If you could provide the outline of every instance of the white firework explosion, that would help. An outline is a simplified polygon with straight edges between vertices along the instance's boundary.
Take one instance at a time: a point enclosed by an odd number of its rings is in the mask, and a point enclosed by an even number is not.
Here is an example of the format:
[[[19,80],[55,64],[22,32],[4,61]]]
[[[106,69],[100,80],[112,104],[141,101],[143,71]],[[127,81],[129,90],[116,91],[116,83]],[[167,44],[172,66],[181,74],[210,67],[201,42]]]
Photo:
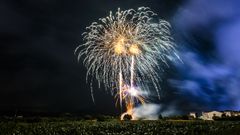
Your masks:
[[[122,104],[123,97],[122,92],[122,87],[129,84],[130,88],[136,86],[141,87],[141,90],[149,92],[151,87],[155,89],[159,98],[159,88],[160,90],[159,82],[160,78],[159,74],[163,69],[163,65],[167,65],[168,60],[172,60],[172,56],[177,56],[175,52],[175,44],[173,43],[170,31],[170,24],[166,21],[157,19],[157,15],[147,7],[141,7],[136,10],[132,9],[126,10],[120,10],[120,7],[114,15],[110,10],[110,15],[104,18],[100,18],[98,22],[93,22],[90,26],[86,28],[86,32],[83,33],[83,37],[84,43],[75,49],[79,59],[83,57],[83,61],[88,70],[87,71],[87,81],[89,76],[91,76],[90,80],[91,85],[94,77],[98,82],[100,88],[100,84],[104,84],[106,90],[110,90],[112,94],[117,93],[120,95],[120,104]]]

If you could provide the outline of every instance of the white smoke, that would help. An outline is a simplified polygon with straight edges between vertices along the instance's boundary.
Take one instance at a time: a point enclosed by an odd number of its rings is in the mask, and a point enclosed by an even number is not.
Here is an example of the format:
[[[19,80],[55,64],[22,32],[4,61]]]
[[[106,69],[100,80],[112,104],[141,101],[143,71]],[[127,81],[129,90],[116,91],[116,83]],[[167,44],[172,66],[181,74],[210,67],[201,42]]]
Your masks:
[[[163,109],[162,105],[156,104],[146,104],[142,105],[133,109],[133,115],[134,119],[138,120],[142,119],[140,120],[158,120],[160,114],[161,115],[164,117],[165,117],[177,114],[178,113],[173,106],[169,107],[165,109]]]

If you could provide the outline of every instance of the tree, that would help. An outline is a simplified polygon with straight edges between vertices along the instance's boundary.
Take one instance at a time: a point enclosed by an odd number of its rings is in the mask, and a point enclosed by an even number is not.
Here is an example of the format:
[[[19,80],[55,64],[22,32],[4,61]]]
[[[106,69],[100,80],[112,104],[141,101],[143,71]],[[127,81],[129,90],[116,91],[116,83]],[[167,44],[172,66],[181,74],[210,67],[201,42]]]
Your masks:
[[[162,116],[160,113],[158,117],[159,120],[164,118]]]

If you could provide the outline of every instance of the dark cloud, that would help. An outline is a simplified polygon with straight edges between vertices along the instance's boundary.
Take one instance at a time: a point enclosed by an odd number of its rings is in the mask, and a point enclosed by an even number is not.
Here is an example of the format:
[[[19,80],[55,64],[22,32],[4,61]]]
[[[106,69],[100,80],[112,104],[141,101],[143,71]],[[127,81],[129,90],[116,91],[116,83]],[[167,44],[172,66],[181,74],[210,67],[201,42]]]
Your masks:
[[[169,81],[172,86],[177,88],[181,94],[179,101],[175,100],[180,103],[183,98],[188,107],[182,109],[187,111],[195,110],[199,111],[204,110],[223,110],[227,109],[240,110],[240,101],[238,95],[240,94],[239,85],[239,49],[240,49],[238,36],[240,31],[239,23],[240,11],[237,5],[240,5],[239,1],[234,0],[230,1],[217,0],[209,1],[205,0],[197,1],[191,0],[181,7],[174,17],[174,25],[177,30],[179,43],[183,45],[183,50],[180,54],[184,63],[185,64],[177,64],[177,68],[180,76],[178,79],[173,79]]]

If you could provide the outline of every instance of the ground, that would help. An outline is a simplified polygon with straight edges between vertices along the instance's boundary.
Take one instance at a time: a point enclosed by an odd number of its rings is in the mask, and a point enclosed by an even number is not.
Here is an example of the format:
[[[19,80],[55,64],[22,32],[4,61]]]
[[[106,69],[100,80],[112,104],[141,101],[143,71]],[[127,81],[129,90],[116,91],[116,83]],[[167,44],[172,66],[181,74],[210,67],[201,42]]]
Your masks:
[[[175,120],[173,121],[169,120],[165,121],[161,120],[153,121],[129,121],[109,120],[105,121],[89,120],[78,120],[56,119],[52,120],[48,118],[44,118],[46,119],[37,120],[11,121],[0,121],[0,135],[61,135],[159,135],[173,135],[171,134],[178,135],[182,135],[186,134],[191,135],[239,135],[240,131],[240,121],[211,121],[189,120]]]

